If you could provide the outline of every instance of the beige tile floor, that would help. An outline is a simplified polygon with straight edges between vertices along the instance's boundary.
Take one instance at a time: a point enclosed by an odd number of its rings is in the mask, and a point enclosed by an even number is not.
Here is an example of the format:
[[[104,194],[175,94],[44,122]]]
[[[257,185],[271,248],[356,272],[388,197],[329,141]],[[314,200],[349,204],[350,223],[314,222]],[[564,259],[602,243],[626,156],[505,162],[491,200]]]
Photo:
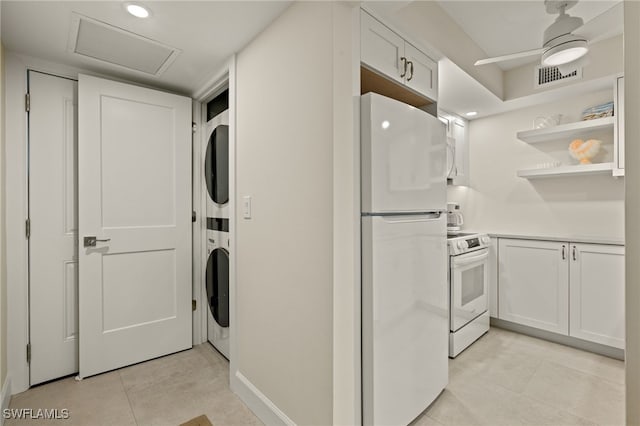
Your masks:
[[[91,426],[168,425],[175,426],[205,413],[214,426],[235,425],[263,425],[229,388],[229,366],[227,361],[207,343],[186,351],[89,378],[79,382],[70,377],[32,388],[11,398],[10,408],[68,408],[70,415],[68,420],[10,420],[5,422],[5,426],[21,426],[25,425],[44,426],[52,425],[63,426]]]
[[[492,327],[490,332],[449,364],[450,385],[431,406],[414,422],[412,426],[449,425],[623,425],[624,421],[624,366],[622,362]],[[76,382],[68,378],[33,388],[12,398],[10,408],[68,408],[71,415],[67,421],[28,421],[8,420],[5,426],[37,425],[97,425],[176,425],[205,413],[215,426],[232,425],[258,425],[262,424],[230,390],[227,361],[207,343],[190,350]]]
[[[492,328],[490,332],[449,363],[449,385],[436,401],[414,422],[412,426],[453,425],[554,425],[624,425],[624,362],[496,328]]]

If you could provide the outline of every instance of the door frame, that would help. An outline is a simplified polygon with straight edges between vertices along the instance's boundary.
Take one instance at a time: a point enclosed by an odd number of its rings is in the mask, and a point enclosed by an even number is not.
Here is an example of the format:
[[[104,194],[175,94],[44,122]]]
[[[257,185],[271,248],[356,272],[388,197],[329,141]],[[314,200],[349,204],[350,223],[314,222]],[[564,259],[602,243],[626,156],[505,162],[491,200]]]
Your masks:
[[[194,344],[207,342],[207,311],[208,307],[205,287],[201,285],[204,279],[203,272],[206,262],[206,198],[202,184],[202,175],[203,153],[201,147],[205,146],[207,139],[205,129],[207,121],[206,104],[227,87],[229,91],[229,195],[229,236],[231,240],[229,250],[229,297],[231,302],[229,308],[230,325],[229,330],[230,350],[230,385],[232,390],[237,389],[239,381],[236,375],[237,370],[236,355],[236,248],[236,190],[236,102],[235,98],[236,88],[236,55],[234,54],[229,60],[202,88],[193,95],[194,103],[198,103],[197,109],[194,105],[194,122],[196,122],[196,131],[194,151],[194,163],[193,167],[194,179],[194,207],[197,207],[196,214],[197,220],[194,229],[194,296],[199,307],[200,333],[198,337],[194,327]]]
[[[6,209],[6,246],[12,250],[6,250],[7,308],[7,388],[10,394],[20,393],[29,389],[30,368],[26,358],[26,348],[29,341],[29,288],[28,241],[25,235],[25,222],[28,211],[27,163],[28,159],[26,146],[28,135],[25,95],[28,89],[27,74],[29,70],[53,75],[59,77],[77,80],[80,73],[127,83],[140,84],[111,76],[44,60],[6,50],[4,57],[5,75],[4,79],[5,97],[5,180],[12,185],[4,184],[5,196],[5,206],[12,206]],[[196,336],[196,315],[193,319],[194,341]],[[198,292],[192,295],[200,306]],[[192,101],[192,110],[196,109],[197,102]],[[193,275],[194,283],[197,277]],[[193,256],[199,255],[194,251]]]

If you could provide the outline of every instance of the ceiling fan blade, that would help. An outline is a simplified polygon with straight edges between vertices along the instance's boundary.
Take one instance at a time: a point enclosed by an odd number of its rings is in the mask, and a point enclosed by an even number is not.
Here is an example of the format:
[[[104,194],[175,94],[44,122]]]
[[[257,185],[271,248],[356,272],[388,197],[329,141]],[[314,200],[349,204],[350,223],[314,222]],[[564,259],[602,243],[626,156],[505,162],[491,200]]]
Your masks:
[[[592,19],[577,29],[573,31],[573,34],[584,37],[589,43],[594,43],[606,39],[622,33],[623,29],[624,15],[624,9],[623,2],[619,2],[614,6]]]
[[[545,50],[541,48],[537,49],[515,53],[514,54],[504,55],[496,57],[484,59],[476,61],[474,65],[476,66],[500,62],[513,60],[542,54]]]

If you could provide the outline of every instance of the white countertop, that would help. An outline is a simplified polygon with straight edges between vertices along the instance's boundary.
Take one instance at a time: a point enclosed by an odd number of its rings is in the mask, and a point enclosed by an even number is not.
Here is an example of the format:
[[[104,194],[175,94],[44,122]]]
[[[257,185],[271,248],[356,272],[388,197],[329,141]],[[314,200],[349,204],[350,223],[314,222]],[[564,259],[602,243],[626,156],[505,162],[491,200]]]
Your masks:
[[[535,240],[558,241],[566,242],[585,243],[613,245],[623,245],[625,244],[623,239],[615,239],[598,236],[556,236],[534,235],[515,234],[495,233],[488,232],[489,237]],[[466,230],[462,232],[472,232]]]

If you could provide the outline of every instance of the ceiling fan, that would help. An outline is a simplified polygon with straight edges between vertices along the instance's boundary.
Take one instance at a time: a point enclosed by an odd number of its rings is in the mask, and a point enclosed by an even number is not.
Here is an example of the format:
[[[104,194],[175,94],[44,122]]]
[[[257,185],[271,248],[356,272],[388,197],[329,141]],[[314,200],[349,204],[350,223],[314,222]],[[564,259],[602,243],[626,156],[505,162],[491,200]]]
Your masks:
[[[542,48],[475,61],[476,66],[540,55],[542,66],[560,66],[576,63],[587,54],[589,39],[585,33],[583,20],[579,17],[572,17],[565,12],[577,4],[578,0],[545,0],[544,3],[547,14],[560,14],[556,19],[544,32]]]

